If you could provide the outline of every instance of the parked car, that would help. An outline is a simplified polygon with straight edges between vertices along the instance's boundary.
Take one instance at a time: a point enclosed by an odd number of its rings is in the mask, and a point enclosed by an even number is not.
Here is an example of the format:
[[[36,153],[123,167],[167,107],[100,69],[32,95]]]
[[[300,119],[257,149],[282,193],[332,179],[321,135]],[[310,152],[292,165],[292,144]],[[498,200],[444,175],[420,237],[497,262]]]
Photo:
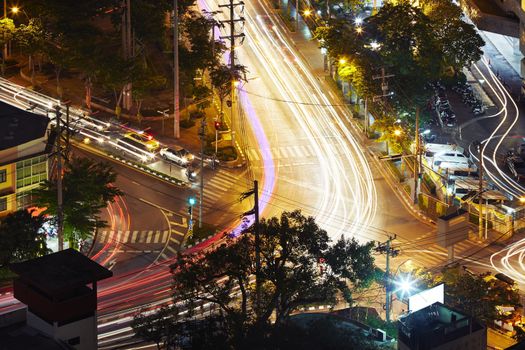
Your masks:
[[[162,148],[159,153],[165,160],[170,161],[184,167],[187,167],[193,161],[194,157],[190,152],[185,149],[181,147],[176,146],[172,148]]]

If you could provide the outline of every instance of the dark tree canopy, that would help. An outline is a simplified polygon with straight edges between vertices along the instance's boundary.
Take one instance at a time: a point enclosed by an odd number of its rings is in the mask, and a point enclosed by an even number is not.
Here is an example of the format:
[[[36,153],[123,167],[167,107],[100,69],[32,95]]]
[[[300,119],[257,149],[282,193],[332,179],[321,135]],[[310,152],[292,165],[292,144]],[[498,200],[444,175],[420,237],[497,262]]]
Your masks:
[[[432,92],[426,88],[428,83],[444,77],[450,69],[457,72],[480,59],[484,42],[476,32],[473,26],[463,21],[460,8],[449,1],[444,0],[432,1],[421,1],[418,8],[409,2],[385,3],[376,14],[367,18],[359,29],[345,20],[338,19],[330,22],[328,26],[317,28],[316,37],[321,40],[321,45],[327,48],[329,55],[336,61],[344,57],[344,63],[338,62],[339,70],[343,79],[351,82],[362,97],[382,96],[381,83],[379,79],[370,79],[374,75],[378,75],[378,67],[384,67],[388,74],[396,75],[389,81],[389,90],[393,94],[389,98],[390,104],[399,112],[413,113],[414,107],[424,105]]]
[[[183,300],[190,310],[195,310],[203,303],[211,303],[222,317],[229,341],[234,343],[247,341],[252,338],[270,324],[271,317],[276,325],[288,323],[291,312],[305,306],[320,303],[335,303],[337,299],[343,298],[352,304],[352,291],[369,286],[374,276],[374,260],[370,253],[374,243],[361,245],[353,239],[342,239],[332,246],[326,232],[319,228],[312,217],[305,217],[299,211],[283,212],[280,218],[263,219],[260,224],[261,248],[261,291],[260,310],[255,310],[254,276],[255,272],[254,242],[252,228],[238,238],[232,239],[212,251],[190,256],[180,256],[172,267],[174,275],[174,300]]]
[[[46,219],[40,215],[35,215],[24,209],[9,214],[0,220],[0,268],[5,268],[8,264],[28,260],[47,254],[49,251],[46,244],[46,233],[41,229]]]
[[[102,227],[106,224],[100,217],[100,210],[106,207],[108,202],[113,202],[115,196],[123,193],[113,185],[116,179],[116,175],[108,163],[99,163],[87,158],[73,158],[66,166],[63,176],[64,238],[73,242],[87,237],[98,227]],[[56,181],[47,180],[39,189],[34,190],[37,206],[47,209],[43,212],[55,217],[57,210],[57,192]]]

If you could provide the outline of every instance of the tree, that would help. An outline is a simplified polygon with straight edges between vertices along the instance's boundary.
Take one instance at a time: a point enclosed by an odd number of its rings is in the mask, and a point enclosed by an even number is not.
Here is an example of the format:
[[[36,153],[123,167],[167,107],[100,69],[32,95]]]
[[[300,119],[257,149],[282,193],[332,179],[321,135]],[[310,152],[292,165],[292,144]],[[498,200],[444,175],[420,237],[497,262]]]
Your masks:
[[[430,287],[441,283],[445,283],[445,304],[463,311],[469,315],[488,325],[493,324],[494,320],[506,321],[515,318],[517,312],[509,314],[504,314],[498,311],[498,306],[511,306],[516,308],[521,307],[519,293],[514,287],[490,275],[490,273],[480,274],[472,274],[464,271],[458,266],[453,266],[444,269],[439,275],[432,275],[428,273],[417,272],[417,279],[423,288]]]
[[[41,215],[34,215],[29,210],[22,209],[8,215],[0,221],[0,267],[6,267],[11,263],[19,262],[45,255],[50,252],[46,244],[46,233],[41,229],[46,219]]]
[[[424,105],[432,93],[431,89],[427,89],[428,82],[438,80],[446,76],[449,67],[453,67],[456,72],[481,58],[481,48],[484,43],[471,25],[463,22],[460,7],[445,0],[432,1],[425,0],[417,7],[405,1],[384,4],[376,14],[367,18],[358,31],[354,25],[350,25],[344,20],[332,20],[328,25],[317,29],[315,35],[321,42],[321,46],[327,48],[329,55],[336,61],[345,57],[345,64],[339,63],[339,72],[342,78],[351,82],[358,94],[364,97],[382,95],[381,79],[372,79],[372,75],[377,75],[377,67],[385,67],[387,73],[395,75],[389,82],[389,90],[392,94],[389,98],[389,104],[398,113],[413,117],[414,107]]]
[[[35,86],[35,61],[36,55],[41,54],[45,45],[46,33],[40,21],[36,19],[31,19],[28,24],[21,24],[16,31],[14,37],[17,43],[23,52],[28,55],[29,61],[29,67],[31,74],[31,80],[32,86]]]
[[[239,81],[246,81],[246,75],[247,71],[245,66],[240,65],[236,65],[233,71],[226,65],[220,65],[217,67],[212,69],[210,74],[211,82],[215,90],[218,95],[220,102],[220,110],[221,126],[224,122],[223,104],[225,98],[231,95],[232,89],[233,89],[232,84],[234,80]]]
[[[69,162],[67,162],[63,176],[64,239],[70,241],[71,244],[88,236],[98,227],[102,227],[107,223],[100,219],[100,210],[106,207],[108,202],[114,202],[114,197],[123,193],[113,185],[116,179],[116,175],[108,163],[99,163],[87,158],[74,158]],[[57,186],[56,181],[44,181],[42,186],[34,191],[37,205],[45,209],[43,213],[52,216],[55,223],[57,210]]]
[[[239,238],[233,238],[213,251],[200,253],[190,256],[179,256],[172,268],[174,275],[174,300],[184,302],[188,310],[196,310],[201,303],[211,303],[223,317],[227,341],[233,344],[243,344],[264,335],[266,327],[270,326],[270,318],[275,319],[275,325],[288,323],[291,312],[301,307],[318,303],[335,303],[337,298],[342,297],[348,302],[352,303],[352,291],[367,286],[374,275],[374,261],[371,255],[372,243],[360,245],[353,239],[340,239],[335,246],[330,246],[330,240],[326,232],[319,228],[312,217],[305,217],[298,211],[282,213],[281,218],[262,219],[259,228],[261,240],[261,290],[260,309],[256,310],[253,276],[255,272],[253,226]],[[325,259],[325,266],[320,264],[320,259]],[[344,254],[353,254],[350,258]]]
[[[4,47],[7,43],[11,41],[14,35],[16,29],[13,20],[8,18],[2,18],[4,19],[0,19],[0,46]],[[5,71],[5,62],[6,56],[5,58],[3,53],[2,56],[2,65],[1,70],[3,75]]]
[[[153,313],[142,310],[135,315],[131,324],[136,336],[144,340],[154,342],[159,350],[167,345],[171,338],[170,335],[174,328],[174,318],[177,313],[170,307],[165,306]]]
[[[375,141],[380,142],[386,142],[388,149],[394,153],[402,153],[409,148],[412,141],[411,135],[409,133],[409,128],[400,126],[397,122],[398,119],[391,114],[386,114],[375,120],[371,127],[373,131],[380,133],[380,137]]]

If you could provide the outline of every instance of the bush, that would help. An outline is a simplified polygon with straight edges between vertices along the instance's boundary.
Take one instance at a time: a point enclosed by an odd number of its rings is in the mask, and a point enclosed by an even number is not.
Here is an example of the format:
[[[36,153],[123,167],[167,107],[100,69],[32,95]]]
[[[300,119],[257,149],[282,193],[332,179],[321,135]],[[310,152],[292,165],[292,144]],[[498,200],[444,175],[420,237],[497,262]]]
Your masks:
[[[228,146],[223,148],[219,148],[217,154],[217,158],[221,161],[232,161],[236,159],[237,157],[237,153],[234,147],[232,146]]]
[[[196,123],[195,122],[193,119],[189,118],[190,119],[184,119],[180,121],[180,127],[187,129],[192,127],[195,126]]]

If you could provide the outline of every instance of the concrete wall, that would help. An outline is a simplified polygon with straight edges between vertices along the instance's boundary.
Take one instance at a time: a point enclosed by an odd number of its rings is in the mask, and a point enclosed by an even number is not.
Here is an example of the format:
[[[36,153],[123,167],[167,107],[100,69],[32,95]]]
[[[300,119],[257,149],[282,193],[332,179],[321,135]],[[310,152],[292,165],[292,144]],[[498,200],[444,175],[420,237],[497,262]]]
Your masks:
[[[32,313],[28,310],[27,317],[27,324],[43,333],[60,340],[67,344],[74,338],[79,337],[79,344],[77,345],[70,344],[73,348],[80,350],[93,350],[97,349],[97,332],[95,316],[89,317],[60,326],[56,324],[50,324]]]

